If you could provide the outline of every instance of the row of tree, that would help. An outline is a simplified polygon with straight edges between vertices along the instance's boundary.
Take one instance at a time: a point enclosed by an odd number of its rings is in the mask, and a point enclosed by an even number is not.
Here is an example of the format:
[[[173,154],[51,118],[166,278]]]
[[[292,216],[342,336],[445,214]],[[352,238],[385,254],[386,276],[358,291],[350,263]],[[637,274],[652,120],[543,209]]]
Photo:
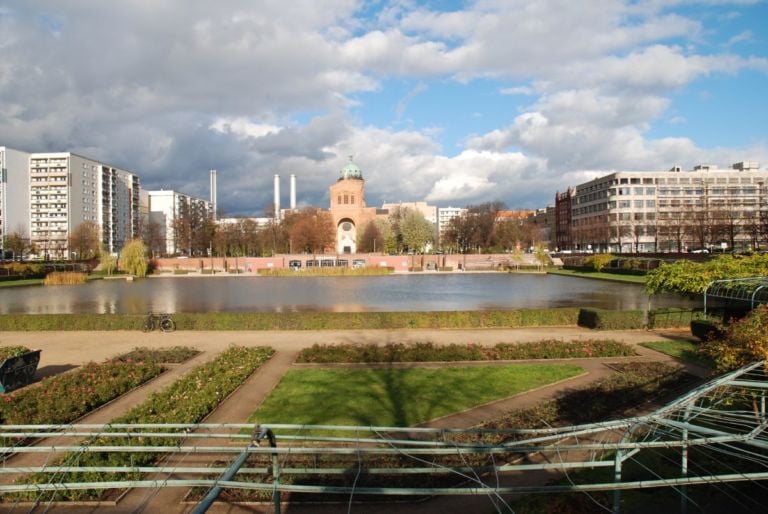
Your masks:
[[[177,254],[195,256],[212,254],[219,256],[266,256],[281,253],[322,253],[334,249],[337,229],[329,212],[315,208],[307,208],[287,213],[282,221],[271,220],[266,226],[260,226],[252,219],[244,218],[232,223],[215,223],[207,214],[182,203],[177,217],[172,221],[170,233],[166,233],[166,225],[151,218],[140,228],[140,238],[151,257],[166,256],[169,248],[175,248]],[[467,212],[451,221],[441,240],[437,236],[436,227],[417,210],[401,207],[392,210],[387,219],[377,219],[357,228],[357,250],[361,252],[404,253],[419,253],[438,248],[445,251],[467,253],[471,252],[506,251],[537,246],[543,237],[542,230],[526,220],[498,221],[498,212],[505,207],[499,201],[469,207]],[[70,253],[78,259],[92,259],[104,253],[98,225],[88,220],[75,228],[69,236],[68,245]],[[5,238],[5,249],[18,256],[37,251],[26,238],[14,232]]]
[[[499,212],[506,208],[502,202],[491,202],[477,205],[469,206],[466,213],[451,220],[441,242],[444,249],[461,253],[488,252],[509,252],[539,246],[547,237],[546,228],[536,225],[530,218],[510,219],[499,219]]]
[[[736,248],[738,242],[748,240],[752,248],[756,248],[759,244],[768,240],[768,215],[758,212],[727,210],[708,210],[694,209],[665,212],[661,212],[652,220],[639,220],[631,219],[597,223],[591,226],[576,226],[571,229],[573,243],[584,249],[590,244],[594,247],[606,246],[610,243],[623,244],[630,243],[635,251],[639,251],[640,240],[652,238],[657,251],[665,250],[681,252],[688,246],[704,248],[716,243],[723,242],[727,243],[729,248]]]

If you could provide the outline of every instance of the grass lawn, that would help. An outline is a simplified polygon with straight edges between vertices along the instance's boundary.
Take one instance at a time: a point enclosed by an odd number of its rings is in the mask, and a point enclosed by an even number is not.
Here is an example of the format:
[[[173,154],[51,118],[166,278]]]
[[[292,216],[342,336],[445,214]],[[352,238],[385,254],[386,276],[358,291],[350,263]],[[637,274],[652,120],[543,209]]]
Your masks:
[[[641,343],[641,345],[648,348],[688,362],[709,368],[713,368],[714,364],[710,359],[698,353],[698,345],[685,340],[674,340],[672,341],[661,341]]]
[[[558,275],[605,280],[620,282],[641,284],[645,284],[646,277],[641,275],[627,275],[590,271],[568,270],[561,269],[559,270],[550,270],[546,273]]]
[[[250,418],[248,422],[271,423],[397,426],[410,426],[577,375],[584,371],[577,365],[526,364],[522,365],[436,368],[331,369],[292,370],[286,374],[273,392]]]
[[[20,286],[37,285],[42,285],[44,279],[40,278],[33,279],[21,279],[17,280],[5,281],[0,282],[0,288],[16,287]]]

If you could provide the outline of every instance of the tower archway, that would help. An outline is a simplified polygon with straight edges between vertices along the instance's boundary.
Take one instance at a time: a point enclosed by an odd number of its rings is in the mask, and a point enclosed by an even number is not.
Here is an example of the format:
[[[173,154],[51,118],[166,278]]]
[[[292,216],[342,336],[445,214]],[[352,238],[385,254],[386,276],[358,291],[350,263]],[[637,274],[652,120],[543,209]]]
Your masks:
[[[357,253],[357,228],[354,221],[349,218],[342,218],[337,225],[336,242],[337,240],[337,253]]]

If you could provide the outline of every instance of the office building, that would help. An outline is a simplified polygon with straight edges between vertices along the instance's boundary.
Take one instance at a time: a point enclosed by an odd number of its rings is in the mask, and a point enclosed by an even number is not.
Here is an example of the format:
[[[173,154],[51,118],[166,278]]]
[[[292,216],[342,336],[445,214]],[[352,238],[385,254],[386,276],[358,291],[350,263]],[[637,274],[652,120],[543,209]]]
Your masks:
[[[691,171],[684,171],[678,165],[667,171],[653,171],[615,172],[579,185],[567,193],[556,197],[557,221],[558,246],[562,249],[620,252],[675,252],[725,250],[733,248],[740,250],[757,247],[765,237],[766,217],[765,203],[767,199],[765,186],[768,181],[768,171],[760,170],[756,162],[747,161],[734,164],[730,169],[719,169],[714,165],[698,165]],[[562,209],[567,201],[571,201],[570,242],[561,237],[561,230],[567,225],[559,217],[566,214]]]

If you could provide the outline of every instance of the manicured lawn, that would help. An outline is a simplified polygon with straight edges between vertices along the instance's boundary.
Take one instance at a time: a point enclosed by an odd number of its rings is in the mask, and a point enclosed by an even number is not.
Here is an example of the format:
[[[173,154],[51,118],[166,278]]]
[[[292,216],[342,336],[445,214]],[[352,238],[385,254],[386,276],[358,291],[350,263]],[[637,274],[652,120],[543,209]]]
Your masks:
[[[646,277],[641,275],[627,275],[608,273],[590,271],[568,270],[563,269],[561,270],[549,270],[547,273],[551,274],[595,279],[640,284],[645,284]]]
[[[437,368],[333,369],[292,370],[285,375],[275,390],[251,417],[250,422],[268,423],[409,426],[538,387],[580,374],[584,369],[574,365],[553,365],[527,364],[522,365]]]
[[[7,281],[0,281],[0,288],[16,287],[20,286],[37,285],[42,285],[44,279],[40,278],[36,278],[32,279],[23,279]]]
[[[685,340],[674,340],[672,341],[661,341],[641,343],[641,345],[651,349],[691,363],[710,368],[714,368],[714,363],[708,358],[698,353],[698,345]]]

